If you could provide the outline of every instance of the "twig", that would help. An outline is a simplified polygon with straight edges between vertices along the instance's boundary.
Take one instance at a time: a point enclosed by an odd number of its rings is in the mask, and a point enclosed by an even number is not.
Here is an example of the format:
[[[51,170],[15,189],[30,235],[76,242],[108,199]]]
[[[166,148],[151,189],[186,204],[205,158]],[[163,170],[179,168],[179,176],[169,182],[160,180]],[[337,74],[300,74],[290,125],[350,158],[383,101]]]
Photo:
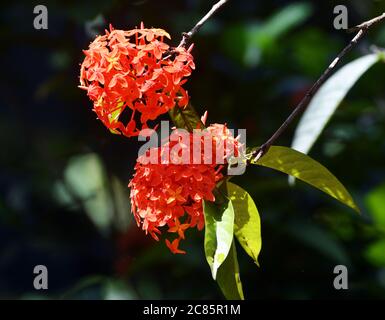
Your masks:
[[[186,47],[189,40],[193,37],[195,33],[197,33],[207,20],[211,18],[215,13],[217,11],[226,3],[229,1],[227,0],[222,0],[218,1],[204,17],[189,31],[182,34],[182,39],[178,46],[179,47]]]
[[[296,117],[303,112],[308,105],[311,99],[321,86],[327,79],[341,59],[363,38],[371,27],[376,24],[384,20],[385,20],[385,13],[375,18],[370,20],[369,20],[351,29],[358,31],[354,37],[349,43],[338,55],[308,91],[300,102],[289,116],[283,123],[266,142],[259,147],[252,155],[251,159],[254,161],[258,161],[268,151],[271,146],[281,135],[287,128]]]
[[[385,19],[385,11],[383,14],[365,22],[358,25],[349,29],[348,28],[348,32],[356,32],[362,29],[368,29],[372,26],[380,22]]]

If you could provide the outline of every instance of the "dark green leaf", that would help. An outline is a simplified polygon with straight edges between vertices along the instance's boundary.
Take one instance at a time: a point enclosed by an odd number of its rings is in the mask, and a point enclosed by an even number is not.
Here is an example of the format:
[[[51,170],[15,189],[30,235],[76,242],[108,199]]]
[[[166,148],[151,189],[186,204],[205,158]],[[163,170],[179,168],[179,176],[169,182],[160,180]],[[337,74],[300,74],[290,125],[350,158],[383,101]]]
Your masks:
[[[231,249],[228,255],[223,263],[218,270],[217,277],[217,282],[227,300],[244,300],[244,296],[240,276],[239,267],[237,257],[236,247],[234,241],[232,241]]]
[[[176,106],[172,109],[169,112],[169,114],[176,127],[185,129],[191,132],[195,129],[199,128],[200,129],[204,129],[204,126],[199,116],[191,104],[190,103],[183,109],[181,108]]]

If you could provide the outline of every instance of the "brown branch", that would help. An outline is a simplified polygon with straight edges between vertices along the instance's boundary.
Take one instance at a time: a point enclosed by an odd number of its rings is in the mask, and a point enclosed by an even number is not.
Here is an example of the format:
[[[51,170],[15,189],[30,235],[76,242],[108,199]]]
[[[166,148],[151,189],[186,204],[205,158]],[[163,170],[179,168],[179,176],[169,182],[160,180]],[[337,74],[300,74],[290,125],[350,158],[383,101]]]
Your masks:
[[[352,28],[348,29],[348,32],[356,32],[362,29],[368,29],[374,25],[379,23],[385,19],[385,11],[383,14],[365,22],[358,25]]]
[[[189,31],[182,34],[182,39],[178,46],[179,47],[186,47],[188,42],[200,29],[205,23],[206,21],[212,17],[215,13],[217,11],[226,3],[229,1],[227,0],[221,0],[219,1],[218,1],[204,17]]]
[[[358,31],[354,37],[349,43],[338,55],[308,91],[300,102],[289,116],[282,124],[267,141],[263,144],[252,154],[251,159],[254,158],[253,161],[258,161],[269,149],[272,145],[281,135],[287,128],[295,118],[305,110],[309,103],[312,98],[321,86],[327,79],[341,59],[364,37],[370,28],[381,21],[385,20],[385,13],[375,18],[370,20],[369,20],[352,29]]]

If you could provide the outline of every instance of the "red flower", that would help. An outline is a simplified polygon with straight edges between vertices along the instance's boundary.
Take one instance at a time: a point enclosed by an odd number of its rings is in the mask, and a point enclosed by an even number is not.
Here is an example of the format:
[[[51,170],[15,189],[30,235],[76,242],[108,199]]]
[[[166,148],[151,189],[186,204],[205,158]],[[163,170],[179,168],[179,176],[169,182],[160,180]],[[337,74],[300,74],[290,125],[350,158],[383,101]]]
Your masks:
[[[186,106],[189,100],[187,92],[181,87],[187,78],[195,67],[191,53],[192,46],[187,50],[183,48],[172,48],[162,41],[165,37],[170,39],[169,33],[161,29],[145,29],[142,23],[141,28],[127,31],[121,30],[114,30],[110,25],[110,31],[106,30],[106,34],[98,37],[91,43],[88,50],[83,50],[86,56],[81,66],[80,77],[80,88],[87,90],[88,95],[94,104],[93,108],[101,122],[114,133],[123,134],[128,137],[139,135],[140,129],[148,127],[147,122],[156,118],[177,105],[182,108]],[[125,124],[122,115],[125,111],[129,113],[129,121]],[[140,113],[140,119],[134,119],[135,111]]]
[[[183,250],[181,250],[177,247],[179,246],[180,238],[178,238],[170,242],[167,238],[165,241],[167,246],[173,254],[177,254],[177,253],[181,254],[185,254],[186,252]]]
[[[193,134],[176,130],[171,134],[170,141],[159,148],[151,149],[137,159],[134,176],[128,185],[131,189],[131,209],[138,225],[155,239],[159,241],[160,227],[168,226],[168,232],[176,234],[178,238],[171,242],[166,240],[167,245],[173,253],[186,253],[178,248],[180,240],[185,238],[185,231],[195,227],[201,231],[204,226],[204,218],[202,200],[209,201],[215,201],[213,191],[218,181],[223,178],[221,170],[226,162],[225,158],[238,153],[239,146],[237,141],[225,125],[216,124],[209,127],[196,139]],[[225,146],[219,164],[213,156],[213,162],[205,164],[203,161],[205,157],[204,143],[207,136],[211,137],[212,145],[217,145],[218,140]],[[200,163],[193,163],[194,146],[201,145],[200,154]],[[187,155],[184,159],[182,153],[188,151]],[[215,156],[217,151],[211,151]],[[183,142],[188,142],[188,146]]]

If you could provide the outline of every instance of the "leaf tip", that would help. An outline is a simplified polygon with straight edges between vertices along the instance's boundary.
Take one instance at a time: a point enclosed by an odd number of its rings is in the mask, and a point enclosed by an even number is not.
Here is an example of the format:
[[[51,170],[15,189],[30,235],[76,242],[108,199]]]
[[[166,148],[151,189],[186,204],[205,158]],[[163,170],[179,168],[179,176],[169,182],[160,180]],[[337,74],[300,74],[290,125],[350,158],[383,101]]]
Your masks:
[[[217,269],[214,268],[210,271],[212,271],[212,276],[213,280],[217,281],[216,280],[217,274]]]
[[[359,208],[355,203],[353,207],[352,207],[355,212],[357,212],[360,216],[362,213],[362,212],[360,208]]]

